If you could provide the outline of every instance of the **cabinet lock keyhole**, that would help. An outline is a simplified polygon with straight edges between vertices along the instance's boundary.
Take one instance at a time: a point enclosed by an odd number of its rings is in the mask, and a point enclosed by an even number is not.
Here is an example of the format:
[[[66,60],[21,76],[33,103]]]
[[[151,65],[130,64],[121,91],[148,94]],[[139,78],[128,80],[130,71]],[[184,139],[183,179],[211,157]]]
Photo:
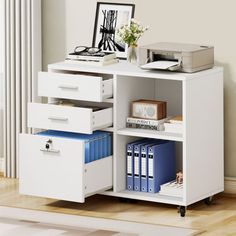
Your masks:
[[[50,139],[47,141],[46,142],[45,148],[48,149],[50,148],[50,144],[52,143],[52,140]]]

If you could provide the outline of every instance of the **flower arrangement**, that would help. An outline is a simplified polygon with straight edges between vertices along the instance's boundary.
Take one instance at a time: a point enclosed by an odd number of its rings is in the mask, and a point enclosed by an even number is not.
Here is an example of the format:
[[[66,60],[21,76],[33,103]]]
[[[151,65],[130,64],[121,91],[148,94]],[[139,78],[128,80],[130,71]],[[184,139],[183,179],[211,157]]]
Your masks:
[[[130,25],[124,25],[120,27],[117,31],[117,34],[120,39],[120,40],[128,45],[128,50],[127,59],[128,61],[136,64],[137,60],[137,43],[139,39],[144,33],[144,32],[148,30],[148,27],[146,27],[142,26],[139,22],[134,19],[131,19]]]
[[[134,19],[131,19],[130,25],[124,25],[122,26],[117,30],[117,34],[123,42],[127,43],[129,47],[132,46],[136,46],[137,48],[137,42],[139,39],[144,33],[144,32],[148,30],[148,27],[146,27],[142,26],[139,22]]]

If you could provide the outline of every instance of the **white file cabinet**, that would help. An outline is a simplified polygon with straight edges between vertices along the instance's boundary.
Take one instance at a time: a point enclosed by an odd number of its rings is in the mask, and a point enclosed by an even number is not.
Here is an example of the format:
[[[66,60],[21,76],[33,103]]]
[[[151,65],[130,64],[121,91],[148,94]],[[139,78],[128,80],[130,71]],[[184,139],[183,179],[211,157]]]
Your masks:
[[[84,157],[84,142],[70,139],[52,137],[52,138],[38,135],[21,134],[20,138],[21,176],[22,180],[20,186],[20,192],[35,196],[48,197],[71,201],[84,202],[85,198],[99,191],[103,191],[112,187],[112,157],[103,158],[99,160],[85,164]],[[45,146],[49,138],[53,146],[52,149],[46,149]],[[94,181],[95,175],[96,177],[96,181]]]
[[[208,198],[224,190],[224,183],[223,128],[223,68],[217,67],[192,74],[161,71],[146,71],[126,62],[122,62],[112,65],[102,67],[67,63],[63,62],[49,65],[49,72],[40,72],[38,80],[38,92],[40,96],[50,97],[50,104],[29,104],[29,112],[28,123],[29,127],[44,129],[49,129],[74,132],[89,133],[99,129],[107,130],[113,133],[113,157],[106,158],[84,165],[83,143],[59,138],[53,138],[55,152],[50,153],[42,151],[47,139],[41,136],[21,134],[20,139],[20,193],[79,202],[84,202],[85,197],[97,193],[113,196],[170,204],[179,205],[185,214],[185,207],[200,200]],[[176,172],[180,170],[183,172],[183,192],[181,197],[165,196],[158,193],[154,194],[126,190],[126,144],[130,142],[144,137],[158,139],[172,140],[176,142]],[[159,131],[126,128],[126,119],[130,114],[131,102],[140,99],[154,99],[167,101],[167,116],[182,114],[183,118],[183,134],[178,134]],[[59,106],[54,103],[59,99],[77,101],[82,107]],[[84,107],[85,105],[99,106],[103,109],[97,111]]]

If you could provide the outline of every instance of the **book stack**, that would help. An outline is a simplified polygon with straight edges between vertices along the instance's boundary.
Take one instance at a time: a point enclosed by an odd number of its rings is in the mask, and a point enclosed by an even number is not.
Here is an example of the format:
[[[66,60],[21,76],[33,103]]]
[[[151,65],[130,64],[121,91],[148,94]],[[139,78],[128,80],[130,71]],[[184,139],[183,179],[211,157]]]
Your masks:
[[[69,63],[76,63],[88,65],[103,66],[113,64],[118,62],[118,60],[115,53],[100,52],[91,54],[92,53],[84,52],[79,54],[77,53],[69,53],[65,61]]]
[[[159,194],[171,196],[176,197],[182,197],[183,195],[183,183],[179,183],[175,181],[177,180],[172,180],[174,181],[171,181],[161,185],[160,188]]]
[[[182,134],[183,132],[183,120],[181,115],[180,115],[173,117],[166,122],[164,124],[164,128],[165,132],[173,133],[177,133]]]
[[[160,131],[164,131],[164,121],[165,123],[168,119],[168,118],[157,120],[151,120],[139,118],[129,117],[127,117],[126,122],[126,127],[129,128],[135,128],[144,129]]]

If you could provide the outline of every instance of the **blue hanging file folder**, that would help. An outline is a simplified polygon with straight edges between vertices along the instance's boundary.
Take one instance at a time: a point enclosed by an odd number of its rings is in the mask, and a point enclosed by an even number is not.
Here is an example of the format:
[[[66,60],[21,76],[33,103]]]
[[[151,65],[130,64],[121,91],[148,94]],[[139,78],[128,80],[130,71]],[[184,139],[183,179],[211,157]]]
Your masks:
[[[108,140],[107,142],[108,138],[108,135],[105,135],[102,140],[102,156],[108,156],[108,150],[107,146]]]
[[[112,154],[112,149],[113,145],[112,140],[112,135],[110,134],[108,134],[107,141],[107,147],[108,151],[106,152],[108,152],[107,156],[111,156]]]
[[[71,139],[75,139],[79,140],[84,141],[84,149],[85,147],[84,153],[85,151],[84,159],[85,163],[88,163],[99,159],[107,156],[109,156],[104,154],[110,153],[108,154],[112,156],[112,151],[111,143],[110,141],[106,143],[105,147],[103,147],[103,138],[108,137],[110,137],[109,140],[111,140],[111,134],[109,132],[101,131],[96,131],[92,134],[84,134],[68,132],[48,130],[49,131],[44,131],[37,134],[38,135],[54,137],[66,138]],[[102,150],[105,148],[107,150]]]

